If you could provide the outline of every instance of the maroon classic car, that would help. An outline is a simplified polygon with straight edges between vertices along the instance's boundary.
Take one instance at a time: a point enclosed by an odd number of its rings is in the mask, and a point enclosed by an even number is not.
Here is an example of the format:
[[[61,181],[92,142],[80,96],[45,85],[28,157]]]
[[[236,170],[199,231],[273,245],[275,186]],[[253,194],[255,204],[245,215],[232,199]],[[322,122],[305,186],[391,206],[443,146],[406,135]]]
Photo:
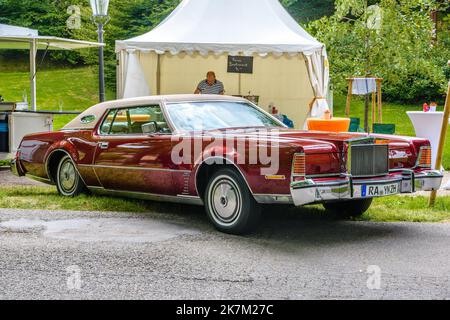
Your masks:
[[[224,232],[240,234],[250,231],[258,221],[262,204],[291,204],[297,206],[318,203],[344,217],[361,215],[370,207],[373,198],[403,193],[413,193],[418,190],[437,190],[441,184],[442,174],[430,169],[431,153],[429,141],[417,138],[357,133],[337,133],[305,131],[288,129],[278,120],[245,99],[221,96],[176,95],[148,97],[106,102],[89,108],[59,131],[28,135],[23,139],[11,168],[16,175],[29,177],[55,185],[61,195],[72,197],[84,192],[89,192],[156,200],[205,205],[208,216],[216,228]]]

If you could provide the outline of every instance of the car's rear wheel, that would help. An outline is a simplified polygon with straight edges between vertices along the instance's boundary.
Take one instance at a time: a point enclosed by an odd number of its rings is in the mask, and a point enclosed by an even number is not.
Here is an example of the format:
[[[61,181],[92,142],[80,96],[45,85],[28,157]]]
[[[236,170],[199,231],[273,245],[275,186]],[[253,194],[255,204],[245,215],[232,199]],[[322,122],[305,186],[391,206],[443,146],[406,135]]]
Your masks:
[[[261,213],[260,205],[256,202],[254,198],[241,175],[231,168],[227,168],[217,171],[211,178],[206,188],[205,197],[205,205],[208,216],[216,229],[223,232],[233,234],[245,234],[251,231],[257,226]]]
[[[363,214],[369,209],[373,201],[372,197],[367,199],[348,200],[344,201],[332,202],[324,203],[323,205],[325,209],[331,211],[337,215],[342,218],[348,218],[361,216]]]
[[[59,162],[56,174],[56,184],[58,192],[63,196],[72,197],[76,196],[85,191],[85,186],[78,173],[75,165],[72,160],[69,156],[64,156]]]

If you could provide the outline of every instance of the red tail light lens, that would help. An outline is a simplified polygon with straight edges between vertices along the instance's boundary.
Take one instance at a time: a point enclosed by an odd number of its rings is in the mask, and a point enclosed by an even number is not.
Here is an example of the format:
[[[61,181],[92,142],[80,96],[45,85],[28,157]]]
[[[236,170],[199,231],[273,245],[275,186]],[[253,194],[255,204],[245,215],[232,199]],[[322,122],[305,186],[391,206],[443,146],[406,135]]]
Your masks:
[[[300,180],[305,178],[306,174],[306,163],[305,154],[301,153],[296,153],[298,154],[294,154],[293,158],[292,167],[292,179],[295,181]]]
[[[420,149],[417,162],[417,166],[420,167],[431,168],[432,164],[432,151],[431,147],[427,146],[422,146]]]

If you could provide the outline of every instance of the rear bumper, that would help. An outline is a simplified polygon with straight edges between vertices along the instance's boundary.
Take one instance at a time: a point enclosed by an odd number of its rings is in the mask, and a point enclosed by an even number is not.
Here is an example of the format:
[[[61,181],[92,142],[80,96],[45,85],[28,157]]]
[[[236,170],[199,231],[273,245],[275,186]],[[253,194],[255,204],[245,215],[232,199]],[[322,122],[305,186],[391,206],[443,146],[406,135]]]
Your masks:
[[[12,161],[11,159],[10,167],[11,171],[14,175],[19,176],[19,177],[24,175],[21,169],[19,163],[18,165],[17,159],[13,159]]]
[[[330,180],[319,180],[307,179],[303,181],[293,182],[291,185],[291,193],[294,204],[298,206],[312,203],[332,201],[380,197],[404,193],[413,193],[417,191],[430,191],[439,189],[444,176],[438,171],[432,170],[416,172],[408,169],[398,173],[393,173],[385,177],[366,179],[354,179],[349,175]]]

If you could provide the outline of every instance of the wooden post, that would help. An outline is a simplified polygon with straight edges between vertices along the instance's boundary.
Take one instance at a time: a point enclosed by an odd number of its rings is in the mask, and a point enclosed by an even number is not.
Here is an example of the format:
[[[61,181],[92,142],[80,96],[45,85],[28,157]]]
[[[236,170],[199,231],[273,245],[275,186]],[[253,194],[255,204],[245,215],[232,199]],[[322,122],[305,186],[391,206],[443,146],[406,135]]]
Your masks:
[[[449,80],[447,95],[444,110],[443,120],[442,125],[439,143],[437,154],[436,164],[435,169],[440,170],[442,163],[443,153],[444,149],[447,130],[449,121],[450,111],[450,82]],[[437,194],[437,190],[431,191],[429,202],[429,206],[434,206]],[[450,59],[447,64],[450,66]]]
[[[373,129],[373,124],[376,123],[376,99],[377,95],[374,91],[372,94],[372,119],[371,124],[372,122],[372,127]]]
[[[353,79],[349,78],[351,79],[347,79],[348,81],[348,92],[346,104],[346,109],[345,113],[347,118],[349,117],[350,113],[350,107],[352,94],[353,84]]]
[[[382,80],[383,79],[379,78],[375,81],[377,81],[377,94],[378,112],[378,123],[383,123],[382,112]]]

